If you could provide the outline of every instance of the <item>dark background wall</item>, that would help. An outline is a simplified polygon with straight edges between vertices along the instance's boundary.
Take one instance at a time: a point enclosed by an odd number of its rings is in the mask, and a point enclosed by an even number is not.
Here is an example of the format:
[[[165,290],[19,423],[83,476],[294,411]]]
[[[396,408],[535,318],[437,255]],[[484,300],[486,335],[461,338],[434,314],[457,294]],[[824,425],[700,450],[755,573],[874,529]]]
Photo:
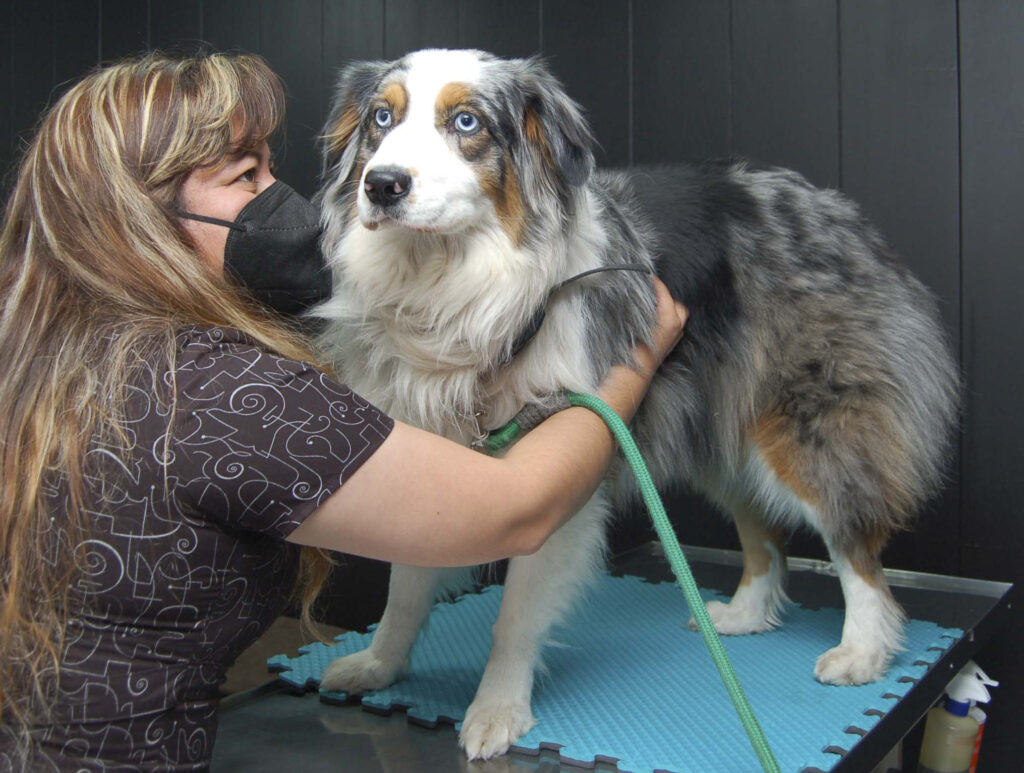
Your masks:
[[[962,365],[967,386],[962,429],[945,490],[929,505],[916,532],[898,537],[885,554],[890,567],[1017,582],[1024,580],[1024,524],[1017,510],[1024,496],[1018,477],[1024,455],[1024,420],[1015,400],[1022,392],[1024,328],[1017,310],[1024,269],[1018,245],[1024,241],[1024,26],[1024,2],[999,0],[353,0],[0,0],[0,169],[10,170],[42,109],[92,65],[149,48],[193,49],[200,45],[259,52],[284,76],[290,95],[285,154],[279,161],[279,175],[304,193],[313,192],[318,165],[313,145],[327,110],[335,69],[352,58],[391,58],[420,47],[480,47],[508,57],[541,52],[587,110],[601,143],[601,164],[686,160],[736,153],[762,163],[792,166],[820,185],[841,188],[858,201],[941,300],[943,318]],[[981,766],[986,771],[1012,770],[1015,732],[1024,719],[1024,691],[1018,651],[1024,642],[1024,626],[1018,616],[977,660],[1004,685],[996,691]],[[382,567],[349,559],[331,593],[334,621],[356,627],[376,617],[381,600]],[[683,543],[736,547],[730,528],[700,502],[681,494],[671,504]],[[620,547],[646,537],[645,527],[637,522],[620,527],[615,542]],[[790,549],[795,555],[825,556],[816,539],[798,535]]]

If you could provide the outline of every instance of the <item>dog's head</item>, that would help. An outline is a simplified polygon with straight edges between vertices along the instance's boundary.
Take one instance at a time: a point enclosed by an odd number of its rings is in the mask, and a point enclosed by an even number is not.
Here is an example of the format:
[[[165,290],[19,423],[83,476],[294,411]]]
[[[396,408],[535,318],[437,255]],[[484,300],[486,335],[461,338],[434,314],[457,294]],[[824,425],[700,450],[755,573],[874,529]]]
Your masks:
[[[398,227],[431,233],[452,234],[497,221],[517,246],[529,237],[531,216],[541,212],[558,217],[573,201],[573,190],[587,180],[593,168],[593,137],[580,109],[538,58],[505,60],[477,51],[423,50],[393,62],[357,62],[343,69],[322,141],[324,186],[322,196],[367,228]]]

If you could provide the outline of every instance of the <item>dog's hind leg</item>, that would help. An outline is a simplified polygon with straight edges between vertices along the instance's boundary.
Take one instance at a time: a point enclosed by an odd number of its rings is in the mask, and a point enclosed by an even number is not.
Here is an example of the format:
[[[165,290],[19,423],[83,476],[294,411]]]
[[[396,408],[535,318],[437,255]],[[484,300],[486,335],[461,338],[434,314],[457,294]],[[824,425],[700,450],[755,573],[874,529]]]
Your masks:
[[[884,539],[847,541],[836,545],[826,537],[826,542],[844,594],[846,609],[841,641],[839,645],[823,653],[816,662],[814,673],[819,681],[832,684],[856,685],[879,680],[885,673],[892,655],[900,646],[905,615],[892,595],[882,570],[880,556]]]
[[[780,614],[784,605],[788,600],[785,593],[786,567],[781,530],[766,523],[761,512],[749,499],[735,504],[731,510],[743,551],[743,574],[732,599],[727,603],[711,601],[707,604],[708,613],[718,632],[725,635],[758,633],[773,629],[780,624]],[[690,627],[696,629],[695,621],[691,618]]]
[[[551,536],[537,554],[513,559],[510,563],[498,618],[494,626],[490,657],[474,699],[467,711],[460,733],[460,742],[470,759],[487,759],[506,752],[512,743],[535,724],[530,707],[534,676],[541,649],[550,629],[564,617],[603,564],[606,522],[608,509],[603,490],[599,490],[583,509]]]
[[[391,568],[388,599],[385,611],[368,648],[332,661],[325,670],[321,682],[322,688],[356,694],[389,686],[407,671],[410,652],[419,632],[428,616],[435,598],[435,591],[446,571],[438,569],[413,567],[395,564]]]

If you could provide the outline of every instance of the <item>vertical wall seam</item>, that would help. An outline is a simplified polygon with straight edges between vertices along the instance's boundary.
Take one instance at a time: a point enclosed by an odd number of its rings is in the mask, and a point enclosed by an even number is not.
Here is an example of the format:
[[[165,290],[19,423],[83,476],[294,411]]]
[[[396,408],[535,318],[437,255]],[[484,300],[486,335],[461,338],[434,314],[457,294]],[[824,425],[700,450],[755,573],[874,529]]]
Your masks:
[[[628,166],[634,166],[634,157],[635,135],[634,131],[635,121],[634,101],[635,97],[634,25],[633,0],[628,0],[627,5],[627,162]]]
[[[544,26],[543,22],[544,10],[544,0],[538,0],[538,11],[537,15],[538,33],[538,49],[541,54],[544,50]]]
[[[12,37],[9,55],[8,81],[7,86],[10,97],[7,104],[8,122],[8,168],[5,172],[5,182],[11,181],[11,186],[3,185],[3,191],[6,195],[13,186],[13,174],[12,170],[16,168],[18,159],[17,150],[15,139],[17,132],[14,121],[15,117],[14,105],[15,67],[15,47],[13,39],[15,32],[15,6],[14,1],[10,0],[7,5],[8,11],[8,28],[11,32]]]
[[[966,376],[966,347],[964,273],[964,221],[963,204],[964,200],[963,181],[964,160],[963,147],[963,116],[962,101],[963,79],[962,54],[962,19],[960,9],[960,0],[954,0],[956,82],[955,97],[957,120],[957,229],[958,322],[959,331],[958,358],[961,373]],[[964,535],[964,516],[967,499],[966,491],[967,487],[965,441],[965,421],[960,421],[958,428],[958,468],[957,570],[959,575],[963,573]]]
[[[48,91],[47,108],[53,104],[57,82],[57,5],[56,0],[50,0],[50,19],[49,24],[50,28],[49,32],[51,57],[51,71],[50,86]]]
[[[728,81],[728,107],[727,130],[727,155],[731,156],[735,154],[734,137],[735,133],[734,128],[735,71],[734,60],[735,53],[734,38],[734,26],[735,22],[734,7],[734,0],[729,0],[727,19],[728,28],[727,33],[727,42],[728,54],[727,59]]]
[[[836,0],[836,68],[837,90],[837,187],[842,191],[844,182],[843,165],[843,78],[842,55],[843,51],[842,42],[842,0]]]

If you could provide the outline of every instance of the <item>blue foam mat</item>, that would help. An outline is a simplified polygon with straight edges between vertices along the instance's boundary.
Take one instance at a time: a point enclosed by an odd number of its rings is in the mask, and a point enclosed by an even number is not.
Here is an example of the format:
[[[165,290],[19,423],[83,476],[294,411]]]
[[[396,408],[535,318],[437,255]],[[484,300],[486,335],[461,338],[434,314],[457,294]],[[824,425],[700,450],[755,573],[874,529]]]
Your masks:
[[[541,748],[557,748],[563,761],[590,766],[596,761],[616,762],[620,771],[680,773],[750,771],[760,767],[700,635],[685,626],[691,614],[678,587],[669,583],[651,584],[634,577],[603,577],[568,625],[556,631],[557,645],[543,651],[548,674],[539,678],[532,699],[537,725],[512,748],[534,754]],[[825,686],[812,678],[815,658],[840,640],[844,614],[838,609],[809,610],[790,604],[780,630],[758,635],[723,637],[724,645],[783,771],[829,770],[846,750],[888,710],[963,632],[916,619],[906,626],[905,650],[897,655],[885,679],[858,687]],[[429,725],[446,720],[459,723],[473,697],[487,658],[503,589],[497,586],[435,606],[427,629],[412,652],[410,676],[392,687],[364,695],[361,704],[375,710],[406,709],[410,720]],[[301,690],[316,688],[323,670],[334,658],[366,648],[373,633],[346,633],[332,647],[316,643],[300,648],[300,657],[274,656],[267,663],[285,682]],[[728,600],[714,591],[701,591],[704,600]],[[323,692],[321,699],[344,701],[345,694]]]

